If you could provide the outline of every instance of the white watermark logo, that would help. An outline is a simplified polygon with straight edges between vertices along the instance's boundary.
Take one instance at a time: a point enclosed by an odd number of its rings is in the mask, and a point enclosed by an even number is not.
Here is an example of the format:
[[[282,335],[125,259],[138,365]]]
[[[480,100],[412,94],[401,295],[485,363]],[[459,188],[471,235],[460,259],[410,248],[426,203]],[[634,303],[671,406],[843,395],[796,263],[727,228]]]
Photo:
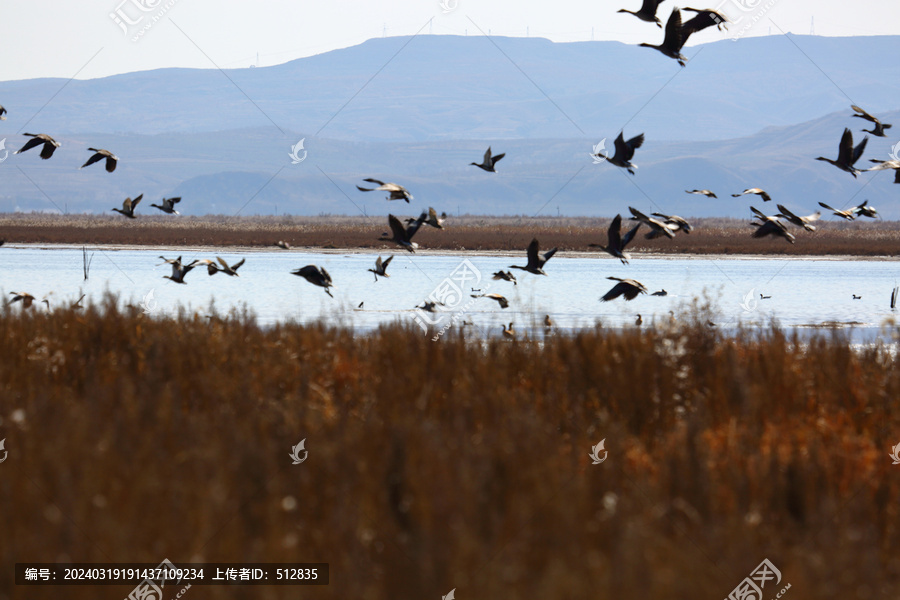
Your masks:
[[[158,310],[158,304],[154,298],[154,294],[155,288],[149,291],[144,297],[140,305],[144,313],[149,315],[152,314]]]
[[[605,450],[604,446],[605,442],[605,438],[591,448],[591,452],[589,456],[593,461],[594,465],[600,464],[607,459],[608,451]],[[604,452],[602,458],[600,456],[600,451]]]
[[[1,440],[0,441],[0,451],[2,451],[2,458],[0,458],[0,463],[4,462],[7,459],[8,451],[6,451],[4,446],[6,438],[5,438]]]
[[[447,594],[442,596],[442,600],[454,600],[455,587]]]
[[[746,312],[753,312],[757,308],[758,302],[755,296],[755,289],[751,289],[743,299],[743,300],[740,304],[741,308]]]
[[[122,0],[109,15],[112,20],[123,32],[126,37],[130,37],[133,42],[137,41],[155,24],[159,21],[178,0],[167,0],[163,5],[163,0]]]
[[[900,464],[900,442],[896,446],[892,447],[892,453],[889,455],[893,461],[892,464],[895,465]],[[2,448],[2,442],[0,442],[0,448]]]
[[[166,558],[152,571],[159,576],[146,579],[135,587],[124,600],[163,600],[163,595],[162,588],[164,588],[167,582],[173,582],[176,576],[178,581],[174,581],[175,585],[180,585],[181,579],[182,571]],[[174,596],[176,599],[180,598],[192,585],[188,584]]]
[[[716,10],[723,13],[732,24],[741,26],[739,30],[732,34],[731,39],[735,42],[742,37],[758,22],[762,19],[775,4],[777,4],[778,0],[768,0],[763,6],[763,0],[722,0],[717,7]]]
[[[0,142],[0,148],[3,152],[2,158],[1,156],[0,159],[0,163],[1,163],[7,159],[9,154],[8,150],[6,150],[5,146],[6,138],[3,138]]]
[[[468,310],[475,301],[474,299],[468,302],[465,306],[461,306],[466,287],[472,287],[478,285],[482,278],[480,272],[468,259],[464,259],[447,278],[440,282],[436,288],[428,295],[425,304],[433,303],[441,305],[456,313],[451,317],[446,314],[440,314],[430,313],[418,307],[412,317],[427,336],[429,330],[429,326],[436,327],[449,317],[449,321],[431,340],[436,341]],[[482,288],[482,293],[491,286],[487,285]]]
[[[892,146],[891,151],[889,155],[891,159],[896,161],[900,161],[900,142],[898,142]]]
[[[763,596],[763,590],[767,583],[774,580],[774,585],[779,585],[782,579],[781,572],[768,559],[764,559],[751,573],[750,576],[746,577],[728,596],[726,600],[762,600]],[[780,599],[792,585],[788,584],[778,593],[774,597]]]
[[[292,447],[292,451],[289,455],[293,461],[293,465],[300,464],[306,460],[308,456],[308,452],[305,448],[306,437],[300,442]],[[300,456],[301,451],[303,454],[302,459]]]
[[[440,0],[439,4],[443,14],[447,14],[451,12],[457,8],[460,0]],[[453,600],[452,599],[447,600]]]
[[[292,164],[298,164],[306,159],[307,155],[307,152],[304,148],[305,137],[291,147],[291,151],[288,156],[292,159]],[[302,156],[298,153],[302,150]]]
[[[591,157],[593,160],[593,164],[600,164],[604,162],[606,157],[608,157],[608,152],[605,147],[606,139],[607,138],[603,138],[598,144],[592,146],[592,150]]]

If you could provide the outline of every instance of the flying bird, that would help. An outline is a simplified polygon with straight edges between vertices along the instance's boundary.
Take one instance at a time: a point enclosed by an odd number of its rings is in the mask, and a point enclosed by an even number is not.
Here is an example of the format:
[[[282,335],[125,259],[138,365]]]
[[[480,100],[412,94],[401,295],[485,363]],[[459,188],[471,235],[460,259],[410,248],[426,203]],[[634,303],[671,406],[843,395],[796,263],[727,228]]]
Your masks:
[[[372,178],[368,178],[363,180],[370,183],[377,184],[378,187],[372,188],[364,188],[358,185],[356,186],[358,190],[366,192],[375,191],[385,191],[390,194],[385,198],[390,201],[395,200],[404,200],[408,203],[414,198],[405,187],[395,183],[386,183]]]
[[[732,194],[732,197],[739,197],[743,195],[750,194],[758,195],[762,198],[765,203],[772,200],[770,195],[766,192],[760,188],[749,188],[738,194]]]
[[[600,299],[604,302],[613,300],[623,295],[626,301],[632,300],[640,294],[647,294],[647,288],[641,283],[632,279],[623,279],[611,276],[606,278],[619,282]]]
[[[621,233],[621,215],[617,214],[611,223],[607,231],[608,243],[606,246],[598,244],[589,244],[590,247],[597,247],[614,257],[619,259],[623,264],[627,264],[630,256],[624,252],[625,248],[631,241],[642,224],[639,222],[622,236]]]
[[[780,213],[775,216],[784,218],[789,222],[808,231],[813,232],[817,230],[816,226],[812,225],[812,222],[817,220],[821,217],[821,213],[817,211],[816,213],[806,216],[798,216],[781,204],[776,205],[780,212]]]
[[[493,273],[492,280],[499,280],[510,281],[517,285],[517,281],[514,275],[509,271],[504,271],[500,270],[500,271]]]
[[[379,241],[393,241],[410,252],[414,252],[418,245],[417,243],[410,241],[426,219],[426,213],[423,212],[418,219],[405,227],[396,216],[389,214],[389,223],[392,233],[392,237],[387,237],[386,233],[379,238]]]
[[[379,256],[376,261],[375,268],[373,269],[368,269],[369,272],[373,272],[375,276],[375,282],[377,282],[379,275],[383,277],[390,277],[386,272],[388,266],[394,257],[395,256],[391,255],[386,260],[382,261],[382,258]]]
[[[484,154],[483,161],[481,164],[472,162],[470,164],[478,167],[488,172],[496,172],[495,167],[496,163],[504,157],[506,153],[502,153],[497,155],[492,155],[491,147],[489,147]]]
[[[696,189],[694,190],[685,190],[686,193],[693,194],[697,194],[704,195],[708,197],[717,199],[716,194],[711,191],[707,189],[700,190]]]
[[[883,123],[878,119],[861,108],[855,105],[851,105],[851,108],[857,113],[852,116],[854,117],[858,117],[870,122],[874,125],[872,130],[863,129],[862,132],[870,133],[877,137],[886,137],[885,130],[890,129],[893,125]]]
[[[637,12],[626,9],[619,9],[617,13],[626,13],[631,14],[646,22],[656,23],[658,27],[663,28],[660,20],[656,15],[658,7],[664,0],[644,0],[641,7]]]
[[[592,154],[596,158],[603,158],[615,166],[626,169],[630,174],[634,175],[633,169],[638,166],[630,162],[634,155],[636,149],[641,147],[644,141],[645,137],[643,133],[625,141],[622,131],[614,141],[615,154],[611,157],[607,154]]]
[[[0,120],[6,120],[6,117],[3,115],[9,112],[1,105],[0,106]]]
[[[651,296],[664,297],[668,295],[667,291],[664,288],[660,290],[652,293]]]
[[[127,198],[123,202],[123,209],[115,208],[111,210],[118,212],[127,217],[132,219],[136,218],[135,212],[134,212],[137,206],[140,202],[143,196],[142,193],[133,200],[131,198]]]
[[[858,146],[854,147],[852,133],[849,128],[845,128],[839,146],[839,152],[837,160],[833,160],[825,157],[817,157],[816,160],[827,162],[838,168],[851,174],[856,178],[860,170],[854,167],[854,164],[861,158],[868,140],[867,135],[864,139]]]
[[[695,16],[685,22],[682,27],[689,35],[703,30],[709,27],[715,26],[721,31],[725,30],[730,22],[724,14],[711,9],[697,9],[685,7],[680,10],[694,12]]]
[[[653,217],[648,216],[633,207],[628,207],[633,216],[630,220],[637,220],[648,225],[651,231],[644,235],[646,239],[653,239],[661,235],[666,235],[669,239],[674,238],[676,229],[673,226]]]
[[[329,288],[334,287],[330,274],[323,268],[318,267],[314,265],[308,265],[291,272],[293,274],[302,277],[312,284],[323,288],[328,295],[333,298],[333,296]]]
[[[894,184],[900,184],[900,160],[880,161],[876,159],[870,159],[870,161],[877,164],[865,171],[876,171],[889,169],[893,169],[895,172]]]
[[[33,303],[36,298],[32,295],[26,292],[9,292],[13,297],[8,303],[8,305],[21,301],[24,309],[32,308],[31,307]]]
[[[471,295],[472,298],[489,298],[497,301],[502,310],[508,308],[509,304],[508,300],[503,296],[499,294],[494,293],[490,294]]]
[[[865,200],[862,204],[858,206],[851,209],[856,217],[861,217],[878,218],[878,214],[875,208],[868,205],[868,200]]]
[[[213,261],[206,259],[197,262],[197,264],[204,264],[207,266],[209,275],[213,275],[219,272],[223,272],[230,276],[239,276],[237,271],[245,262],[245,258],[241,260],[233,265],[229,266],[225,260],[217,256],[218,265]]]
[[[858,207],[853,207],[847,210],[839,210],[832,207],[822,202],[817,203],[822,207],[826,209],[831,211],[834,215],[849,221],[855,220],[856,217],[855,210]]]
[[[757,228],[753,233],[751,237],[758,238],[765,237],[771,235],[777,237],[782,237],[790,243],[794,243],[795,237],[786,229],[785,225],[778,220],[777,217],[768,217],[760,223],[751,221],[751,225]]]
[[[150,207],[154,207],[165,213],[170,214],[181,215],[173,206],[181,201],[181,197],[174,197],[172,198],[163,198],[161,201],[163,205],[158,205],[154,203],[151,203]]]
[[[180,256],[176,259],[165,259],[164,257],[160,256],[165,262],[171,265],[172,269],[172,276],[163,276],[163,278],[167,278],[176,283],[185,284],[184,277],[194,268],[198,261],[192,261],[189,265],[184,265]]]
[[[682,23],[681,14],[678,8],[674,8],[666,24],[664,39],[661,45],[655,45],[647,43],[642,43],[638,46],[652,48],[657,50],[666,56],[676,60],[683,68],[686,64],[686,57],[681,54],[682,49],[691,33],[691,32],[683,27]]]
[[[439,229],[444,229],[443,224],[447,217],[447,213],[443,211],[439,218],[433,207],[429,207],[427,219],[423,221],[423,224]],[[417,220],[413,218],[407,218],[405,221],[408,226]]]
[[[88,150],[94,152],[94,153],[79,169],[86,167],[99,161],[105,159],[105,168],[107,172],[111,173],[115,171],[118,161],[118,157],[111,152],[104,149],[88,148]]]
[[[527,271],[537,275],[547,275],[543,270],[544,264],[557,252],[557,248],[551,249],[542,256],[539,255],[539,242],[535,237],[529,245],[527,249],[527,266],[512,266],[508,267]]]
[[[40,155],[42,159],[49,159],[61,144],[57,142],[50,136],[46,134],[36,134],[24,133],[23,135],[28,136],[32,138],[20,149],[13,154],[19,154],[37,146],[43,145]]]
[[[663,219],[665,224],[669,226],[675,232],[679,231],[684,231],[684,233],[688,234],[692,231],[692,227],[686,219],[676,215],[667,215],[657,212],[652,213],[652,215]]]

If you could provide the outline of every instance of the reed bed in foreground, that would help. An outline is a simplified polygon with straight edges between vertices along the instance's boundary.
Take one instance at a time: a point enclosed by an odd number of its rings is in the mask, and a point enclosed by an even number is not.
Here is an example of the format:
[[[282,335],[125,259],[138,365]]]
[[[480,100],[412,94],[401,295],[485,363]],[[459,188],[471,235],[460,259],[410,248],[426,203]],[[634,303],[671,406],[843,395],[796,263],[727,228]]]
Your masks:
[[[231,217],[217,216],[191,217],[141,216],[133,221],[113,215],[52,215],[14,214],[0,216],[0,239],[13,243],[51,243],[84,245],[215,246],[271,247],[281,239],[298,248],[357,248],[388,251],[397,249],[393,244],[378,241],[378,237],[388,230],[386,217],[323,216],[319,217]],[[691,219],[695,229],[690,235],[680,234],[674,239],[645,240],[646,226],[629,247],[629,251],[650,253],[892,256],[900,254],[900,223],[894,221],[818,222],[819,231],[813,233],[791,228],[797,239],[793,245],[779,239],[753,239],[749,219]],[[550,218],[461,216],[448,218],[444,232],[425,227],[415,237],[424,249],[459,251],[523,251],[533,237],[539,237],[542,247],[566,250],[600,252],[587,246],[598,243],[605,244],[610,218]]]
[[[0,315],[0,427],[10,458],[0,466],[1,598],[125,598],[131,587],[18,588],[12,584],[11,563],[29,561],[136,562],[329,562],[332,582],[328,587],[191,587],[185,598],[439,598],[455,588],[456,598],[724,598],[766,557],[782,571],[782,583],[765,589],[768,599],[789,583],[787,598],[896,598],[900,587],[900,470],[887,455],[900,438],[900,364],[887,347],[854,348],[831,331],[802,342],[775,328],[728,336],[702,326],[708,316],[700,309],[665,327],[614,331],[598,328],[536,341],[475,340],[452,330],[436,342],[399,323],[362,336],[347,329],[287,324],[261,329],[250,316],[150,318],[108,300],[104,306],[30,313],[6,309]],[[291,465],[290,448],[304,438],[310,455],[301,465]],[[608,459],[595,466],[587,454],[603,439]]]

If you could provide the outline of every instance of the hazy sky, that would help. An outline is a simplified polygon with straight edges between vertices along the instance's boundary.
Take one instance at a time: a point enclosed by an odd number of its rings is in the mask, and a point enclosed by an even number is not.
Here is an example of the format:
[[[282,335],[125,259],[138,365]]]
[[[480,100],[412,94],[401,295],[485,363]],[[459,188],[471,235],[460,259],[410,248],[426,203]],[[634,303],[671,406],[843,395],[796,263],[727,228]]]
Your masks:
[[[373,37],[420,34],[503,35],[543,37],[558,41],[617,40],[628,43],[661,41],[662,30],[629,15],[616,13],[617,8],[639,9],[641,0],[407,0],[264,0],[252,2],[245,0],[22,0],[4,2],[0,36],[7,50],[7,59],[0,64],[0,81],[50,76],[81,79],[162,67],[229,68],[247,67],[259,60],[261,67],[360,43]],[[816,35],[900,35],[900,1],[891,0],[702,0],[693,6],[719,8],[737,22],[728,32],[707,31],[692,38],[691,44],[734,37],[787,33],[809,34],[813,16]],[[668,0],[659,9],[660,18],[667,19],[674,3]]]

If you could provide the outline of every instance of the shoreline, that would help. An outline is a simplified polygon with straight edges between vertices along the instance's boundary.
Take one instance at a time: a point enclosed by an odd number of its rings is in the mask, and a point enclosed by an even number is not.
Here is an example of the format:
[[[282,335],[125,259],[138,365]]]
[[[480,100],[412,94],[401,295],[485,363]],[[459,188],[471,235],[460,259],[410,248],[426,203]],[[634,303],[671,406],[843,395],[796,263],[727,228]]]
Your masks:
[[[363,252],[396,253],[405,251],[394,244],[377,239],[388,229],[386,217],[323,216],[319,217],[144,217],[133,220],[103,215],[62,215],[0,214],[0,238],[9,246],[123,248],[217,249],[243,252],[277,249],[276,242],[284,239],[296,251],[331,253]],[[692,219],[692,234],[678,233],[674,239],[646,239],[643,227],[627,250],[635,258],[659,257],[663,258],[715,256],[822,257],[887,260],[900,256],[900,221],[821,222],[816,233],[790,228],[796,237],[794,245],[780,239],[754,239],[748,219]],[[533,238],[539,239],[543,251],[556,247],[561,254],[591,256],[605,254],[589,244],[606,244],[609,218],[449,217],[443,230],[425,226],[414,237],[420,247],[417,253],[521,255]]]
[[[381,255],[392,254],[403,256],[407,252],[399,247],[376,248],[358,247],[327,248],[312,246],[302,246],[284,250],[273,247],[230,245],[200,245],[180,246],[163,244],[159,245],[127,244],[25,243],[7,243],[0,247],[0,253],[5,249],[58,250],[79,250],[116,252],[121,251],[152,250],[163,252],[183,252],[235,254],[262,253],[345,255]],[[781,258],[788,260],[861,261],[900,262],[900,255],[813,254],[743,253],[702,253],[630,252],[631,261],[662,260],[769,260]],[[523,250],[499,250],[420,248],[412,255],[417,256],[454,256],[459,255],[472,256],[517,258],[523,254]],[[553,259],[580,258],[594,258],[619,262],[601,251],[593,251],[560,249]]]

